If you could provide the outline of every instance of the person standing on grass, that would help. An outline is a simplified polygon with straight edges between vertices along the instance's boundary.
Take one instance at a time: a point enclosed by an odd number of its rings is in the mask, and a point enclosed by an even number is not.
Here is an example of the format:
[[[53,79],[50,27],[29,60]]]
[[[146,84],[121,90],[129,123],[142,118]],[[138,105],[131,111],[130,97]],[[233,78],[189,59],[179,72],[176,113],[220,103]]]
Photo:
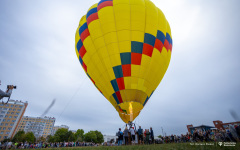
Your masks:
[[[119,130],[117,134],[118,136],[118,146],[121,146],[122,145],[123,137],[123,131],[122,133],[121,128],[119,128]]]
[[[128,135],[129,131],[127,127],[126,127],[123,133],[125,141],[125,145],[128,145]]]
[[[152,127],[150,127],[150,137],[152,141],[152,144],[154,144],[154,133],[152,129]]]
[[[146,136],[147,130],[146,128],[143,134],[144,136],[144,142],[146,145]]]
[[[148,130],[147,128],[145,135],[146,133],[146,144],[150,144],[149,140],[150,136],[149,128]]]
[[[139,141],[141,145],[143,141],[143,128],[142,130],[140,125],[138,131],[138,133]]]
[[[132,144],[135,145],[135,131],[133,126],[131,129],[130,127],[130,131],[132,140]]]

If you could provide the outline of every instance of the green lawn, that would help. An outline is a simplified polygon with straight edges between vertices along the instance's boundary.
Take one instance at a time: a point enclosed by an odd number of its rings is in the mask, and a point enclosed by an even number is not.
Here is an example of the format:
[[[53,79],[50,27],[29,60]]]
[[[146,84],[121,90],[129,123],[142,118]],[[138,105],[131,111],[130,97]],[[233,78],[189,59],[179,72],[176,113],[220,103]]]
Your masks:
[[[182,143],[178,144],[163,144],[151,145],[147,145],[137,146],[139,145],[133,146],[114,146],[110,147],[108,146],[90,147],[86,147],[68,148],[58,148],[62,150],[68,150],[66,149],[73,150],[110,150],[160,150],[182,150],[240,150],[240,143],[236,143],[238,144],[235,146],[220,146],[216,144],[218,143],[212,143],[214,144],[213,146],[201,145],[190,145],[190,143]],[[198,144],[200,144],[199,142]],[[54,149],[56,150],[56,148]]]

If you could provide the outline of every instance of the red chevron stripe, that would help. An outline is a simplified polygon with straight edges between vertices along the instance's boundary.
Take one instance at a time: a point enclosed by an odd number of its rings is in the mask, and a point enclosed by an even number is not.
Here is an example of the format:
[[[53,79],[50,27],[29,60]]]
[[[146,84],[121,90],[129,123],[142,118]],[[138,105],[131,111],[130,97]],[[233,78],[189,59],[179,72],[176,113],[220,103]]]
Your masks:
[[[83,43],[84,41],[90,34],[88,29],[84,30],[86,31],[83,31],[81,35],[80,36]]]
[[[86,54],[86,50],[84,46],[83,45],[79,51],[79,54],[82,59],[83,59],[84,55]]]
[[[98,13],[93,13],[95,14],[92,14],[88,17],[87,22],[88,26],[92,21],[99,19],[98,17]]]
[[[155,47],[160,53],[162,52],[163,44],[159,39],[156,39],[155,44],[154,48]]]
[[[98,5],[97,9],[98,11],[105,7],[109,6],[113,6],[113,1],[106,1],[104,2],[99,5]]]
[[[121,95],[119,91],[117,91],[116,94],[119,101],[119,103],[123,103],[123,101]]]

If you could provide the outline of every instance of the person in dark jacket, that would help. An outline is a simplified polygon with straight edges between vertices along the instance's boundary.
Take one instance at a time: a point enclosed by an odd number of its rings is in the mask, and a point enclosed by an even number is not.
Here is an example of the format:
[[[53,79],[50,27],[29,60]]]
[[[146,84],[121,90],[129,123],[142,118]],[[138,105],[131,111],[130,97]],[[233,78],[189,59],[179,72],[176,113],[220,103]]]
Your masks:
[[[139,143],[142,144],[143,140],[143,128],[142,130],[140,125],[138,131]]]
[[[122,145],[123,137],[123,131],[122,133],[121,128],[119,128],[118,137],[118,146],[121,146]]]
[[[154,133],[152,129],[152,127],[150,127],[150,137],[152,141],[152,144],[154,144]]]

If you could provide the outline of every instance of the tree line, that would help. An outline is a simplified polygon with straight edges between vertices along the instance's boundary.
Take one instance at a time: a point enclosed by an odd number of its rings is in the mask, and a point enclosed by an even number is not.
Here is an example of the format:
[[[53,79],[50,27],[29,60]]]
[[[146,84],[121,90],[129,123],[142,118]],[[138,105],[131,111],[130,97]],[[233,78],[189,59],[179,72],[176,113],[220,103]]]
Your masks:
[[[48,135],[45,139],[43,136],[37,139],[34,135],[33,132],[29,132],[25,133],[24,131],[18,131],[12,139],[6,139],[2,142],[10,141],[15,142],[29,142],[33,143],[38,142],[47,142],[51,143],[60,142],[77,142],[75,141],[82,142],[86,142],[103,143],[104,141],[103,136],[101,132],[96,130],[97,131],[90,131],[84,134],[84,130],[82,129],[78,129],[74,134],[72,131],[68,131],[68,129],[62,128],[60,129],[58,129],[54,135]]]

